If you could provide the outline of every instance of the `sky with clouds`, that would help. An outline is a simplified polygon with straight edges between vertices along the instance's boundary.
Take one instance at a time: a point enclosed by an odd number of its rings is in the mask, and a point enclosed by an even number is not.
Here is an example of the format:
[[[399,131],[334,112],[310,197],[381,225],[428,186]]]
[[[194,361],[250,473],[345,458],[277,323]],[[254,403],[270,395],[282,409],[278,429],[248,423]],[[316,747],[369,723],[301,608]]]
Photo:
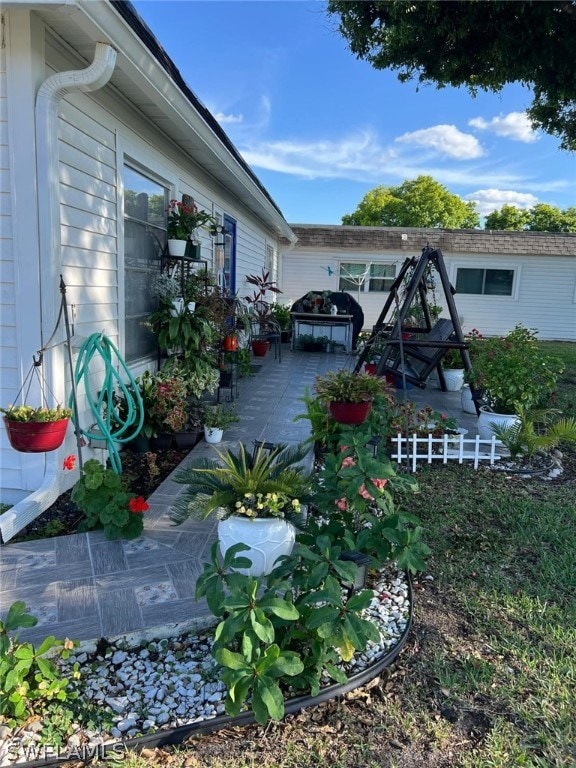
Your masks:
[[[291,223],[340,224],[342,215],[353,212],[366,192],[378,185],[398,185],[421,174],[430,175],[466,201],[475,201],[481,216],[506,204],[527,208],[541,201],[564,209],[576,205],[576,154],[560,151],[558,139],[533,131],[523,112],[531,100],[529,91],[519,85],[508,86],[501,93],[470,96],[465,89],[419,87],[413,82],[401,84],[391,71],[377,71],[353,56],[337,31],[336,19],[326,15],[324,2],[299,0],[138,0],[133,3],[194,92],[213,113]]]

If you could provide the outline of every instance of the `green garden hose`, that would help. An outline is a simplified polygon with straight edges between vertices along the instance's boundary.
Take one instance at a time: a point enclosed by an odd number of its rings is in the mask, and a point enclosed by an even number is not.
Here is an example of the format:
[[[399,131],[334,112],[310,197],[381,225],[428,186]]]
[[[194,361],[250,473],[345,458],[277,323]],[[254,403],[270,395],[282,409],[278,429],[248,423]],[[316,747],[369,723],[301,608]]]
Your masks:
[[[111,467],[117,474],[121,474],[122,466],[117,444],[131,442],[140,432],[144,422],[144,406],[137,386],[125,362],[117,348],[107,337],[100,333],[95,333],[88,337],[81,346],[76,363],[74,379],[77,386],[82,382],[94,420],[92,427],[98,427],[98,433],[82,429],[75,423],[76,430],[89,439],[106,440]],[[104,364],[104,381],[98,392],[97,400],[93,399],[94,378],[102,373],[96,362],[100,359]],[[121,417],[114,405],[119,392],[126,405],[126,415]],[[123,382],[122,374],[129,383]]]

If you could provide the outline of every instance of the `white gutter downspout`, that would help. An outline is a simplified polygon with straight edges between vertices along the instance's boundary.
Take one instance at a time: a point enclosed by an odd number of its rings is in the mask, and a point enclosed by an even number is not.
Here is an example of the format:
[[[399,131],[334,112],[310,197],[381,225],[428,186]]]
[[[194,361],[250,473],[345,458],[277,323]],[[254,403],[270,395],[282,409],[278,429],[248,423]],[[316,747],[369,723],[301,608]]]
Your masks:
[[[37,196],[39,227],[39,254],[41,333],[42,345],[49,338],[56,320],[60,303],[59,282],[61,267],[61,234],[58,129],[58,110],[60,102],[65,95],[74,91],[88,92],[100,89],[109,81],[115,67],[117,52],[110,44],[99,42],[96,46],[93,62],[85,69],[56,73],[47,78],[38,89],[35,108],[35,121]],[[70,487],[70,477],[63,477],[61,452],[55,451],[46,455],[43,481],[38,489],[0,516],[0,530],[2,541],[6,542],[53,504],[63,491]],[[54,347],[45,358],[45,377],[51,390],[60,402],[66,402],[63,371],[67,369],[62,347]]]

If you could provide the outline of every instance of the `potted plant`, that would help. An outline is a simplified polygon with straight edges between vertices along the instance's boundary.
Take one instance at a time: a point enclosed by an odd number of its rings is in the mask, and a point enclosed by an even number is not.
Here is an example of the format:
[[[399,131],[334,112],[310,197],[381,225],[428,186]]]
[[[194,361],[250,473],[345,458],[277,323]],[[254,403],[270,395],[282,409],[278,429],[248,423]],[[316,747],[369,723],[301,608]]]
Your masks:
[[[205,439],[207,443],[218,443],[222,440],[224,430],[227,426],[240,420],[238,416],[232,408],[226,408],[218,404],[214,406],[208,406],[204,408],[202,417],[204,430]]]
[[[291,305],[289,304],[284,305],[277,303],[272,305],[271,312],[273,318],[280,328],[281,334],[281,342],[286,343],[290,341],[291,333]]]
[[[465,371],[463,365],[461,354],[459,349],[448,349],[440,361],[445,383],[446,391],[457,391],[461,390],[464,383],[464,377]]]
[[[256,331],[252,336],[252,349],[255,356],[265,356],[270,348],[270,342],[269,337],[272,330],[271,322],[275,324],[272,316],[271,305],[266,296],[268,292],[278,294],[282,292],[270,278],[270,272],[263,269],[260,275],[247,275],[245,279],[248,284],[255,286],[252,295],[245,296],[244,300],[249,304],[252,312],[256,319]]]
[[[386,382],[379,377],[375,377],[364,372],[357,373],[349,369],[341,369],[337,371],[330,371],[324,375],[316,378],[315,390],[319,397],[327,403],[331,414],[337,422],[349,424],[359,424],[366,420],[371,408],[373,397],[386,391]]]
[[[536,464],[535,460],[538,455],[544,462],[543,469],[547,470],[554,465],[549,453],[561,443],[576,443],[576,418],[562,417],[560,412],[555,409],[544,409],[528,412],[522,406],[518,406],[517,422],[509,426],[494,424],[492,428],[497,439],[501,441],[509,453],[512,460],[517,462],[521,470],[534,472]]]
[[[489,424],[493,422],[504,423],[514,422],[520,406],[529,411],[544,404],[554,391],[559,376],[563,370],[563,361],[542,352],[538,344],[535,333],[519,324],[504,337],[472,338],[469,343],[472,367],[465,377],[472,386],[483,389],[483,404],[480,409],[479,431],[481,439],[488,439],[493,434]]]
[[[248,547],[247,556],[253,564],[242,572],[255,576],[269,573],[279,556],[291,553],[295,539],[295,529],[289,518],[297,517],[301,511],[301,504],[308,497],[310,482],[303,469],[302,462],[308,450],[302,445],[291,448],[281,444],[269,451],[262,443],[252,452],[240,442],[237,452],[229,450],[217,450],[217,459],[204,459],[199,465],[188,467],[176,473],[174,480],[186,486],[171,511],[171,519],[179,524],[189,517],[204,519],[215,512],[219,516],[218,533],[222,555],[233,545],[244,542]]]
[[[16,451],[29,453],[48,452],[57,449],[63,443],[71,415],[71,409],[58,405],[52,409],[42,406],[36,408],[28,405],[10,405],[6,408],[0,408],[0,412],[4,413],[4,420],[10,444]]]
[[[326,336],[315,336],[312,334],[301,334],[296,338],[297,346],[305,351],[325,351],[331,340]]]
[[[216,219],[206,211],[200,211],[193,200],[187,203],[175,200],[170,200],[168,210],[167,228],[168,236],[168,246],[170,255],[178,257],[185,257],[187,242],[199,243],[197,231],[200,227],[216,226]]]

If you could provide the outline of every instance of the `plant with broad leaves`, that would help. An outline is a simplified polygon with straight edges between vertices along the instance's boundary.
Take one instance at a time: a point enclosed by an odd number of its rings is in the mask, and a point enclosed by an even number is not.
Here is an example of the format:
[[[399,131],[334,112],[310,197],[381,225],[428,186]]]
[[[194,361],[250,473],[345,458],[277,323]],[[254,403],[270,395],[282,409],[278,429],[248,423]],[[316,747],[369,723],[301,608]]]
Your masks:
[[[108,467],[104,467],[98,460],[90,459],[84,465],[80,478],[73,488],[71,497],[85,517],[80,526],[81,530],[103,529],[107,538],[113,540],[122,538],[131,539],[138,537],[143,531],[143,514],[148,508],[147,502],[141,497],[134,495],[125,479]]]
[[[41,712],[44,706],[51,701],[65,702],[76,697],[77,693],[70,689],[68,678],[63,678],[52,658],[46,658],[47,653],[65,659],[77,644],[70,640],[60,641],[53,636],[46,637],[37,649],[31,642],[19,642],[19,635],[15,630],[32,627],[37,624],[37,619],[27,611],[24,601],[15,601],[10,607],[4,620],[0,622],[0,714],[11,727],[22,724],[34,714]],[[74,677],[79,677],[78,665],[75,664],[72,671]]]

